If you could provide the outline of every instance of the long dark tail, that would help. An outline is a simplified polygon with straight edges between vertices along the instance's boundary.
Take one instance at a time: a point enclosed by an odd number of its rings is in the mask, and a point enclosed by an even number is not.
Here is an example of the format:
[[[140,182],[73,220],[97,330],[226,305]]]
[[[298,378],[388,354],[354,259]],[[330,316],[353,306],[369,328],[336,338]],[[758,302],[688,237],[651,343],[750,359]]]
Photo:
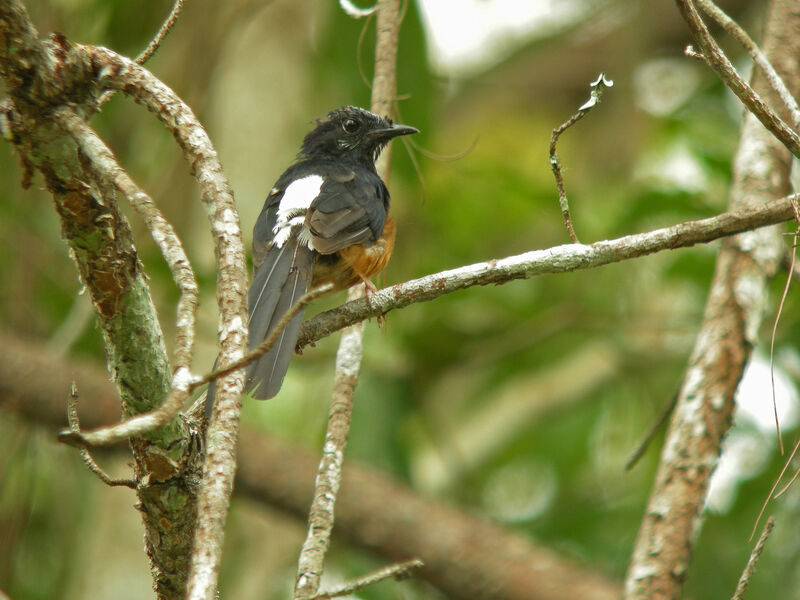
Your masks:
[[[255,273],[249,292],[249,348],[253,349],[264,341],[289,309],[305,294],[310,283],[314,256],[312,251],[292,238],[286,242],[282,248],[272,247]],[[301,311],[286,326],[271,350],[248,366],[245,389],[259,399],[267,399],[276,395],[280,388],[295,348],[302,320]]]
[[[249,292],[249,350],[253,349],[263,342],[289,309],[305,294],[310,283],[314,256],[313,252],[292,237],[280,248],[273,246],[255,272]],[[268,399],[274,397],[280,389],[294,350],[302,321],[302,310],[286,326],[271,349],[247,367],[245,389],[258,399]],[[206,413],[210,414],[214,396],[215,381],[209,385],[206,402]]]

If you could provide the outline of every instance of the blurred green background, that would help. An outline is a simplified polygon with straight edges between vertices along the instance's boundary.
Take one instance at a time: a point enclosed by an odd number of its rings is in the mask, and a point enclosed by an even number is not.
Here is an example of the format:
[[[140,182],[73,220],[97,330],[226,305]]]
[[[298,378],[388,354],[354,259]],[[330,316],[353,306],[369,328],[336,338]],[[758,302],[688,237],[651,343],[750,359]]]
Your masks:
[[[714,264],[716,243],[586,271],[471,289],[389,314],[385,328],[369,325],[348,456],[400,477],[421,493],[483,514],[619,581],[623,577],[656,466],[662,435],[636,468],[627,473],[622,465],[678,387],[701,317]],[[420,128],[412,146],[394,144],[390,188],[399,231],[396,250],[379,286],[479,261],[567,243],[546,151],[551,131],[588,98],[588,84],[603,70],[615,82],[600,107],[562,137],[559,148],[577,234],[586,243],[716,214],[724,209],[742,109],[703,65],[681,56],[689,37],[672,3],[616,1],[569,3],[572,13],[523,32],[507,32],[460,64],[444,64],[431,41],[438,24],[424,19],[419,3],[408,2],[398,56],[398,120]],[[247,242],[268,188],[293,158],[311,120],[342,104],[368,105],[375,24],[352,20],[333,2],[310,0],[261,2],[193,0],[148,67],[179,94],[204,122],[235,191]],[[106,488],[85,470],[76,452],[57,444],[52,433],[4,412],[0,421],[0,587],[17,600],[151,597],[151,583],[132,491]],[[0,154],[0,327],[72,357],[104,363],[100,336],[60,234],[58,219],[38,175],[31,190],[20,189],[22,170],[7,143]],[[741,416],[735,430],[740,459],[726,466],[727,479],[715,482],[707,520],[690,570],[685,595],[697,599],[729,597],[751,548],[747,539],[759,508],[782,464],[771,428],[768,380],[763,375],[772,321],[785,279],[784,271],[775,281],[747,399],[768,417]],[[92,122],[131,174],[153,197],[183,238],[202,288],[196,372],[207,371],[215,356],[214,253],[196,187],[171,137],[143,109],[118,96]],[[286,598],[305,526],[279,513],[239,500],[233,504],[221,582],[223,598]],[[172,1],[59,0],[27,2],[41,36],[57,30],[76,42],[104,45],[133,57],[146,45],[171,7]],[[337,336],[295,358],[280,396],[267,403],[245,402],[245,424],[318,449],[323,437]],[[800,492],[795,488],[769,508],[778,521],[747,598],[800,598],[799,543],[793,528],[800,514]],[[798,411],[795,385],[800,373],[798,297],[791,291],[776,336],[777,373],[789,442]],[[130,217],[166,333],[171,340],[177,294],[168,271],[139,218]],[[325,581],[348,579],[383,564],[378,559],[334,541]],[[384,583],[358,595],[365,599],[442,597],[423,582]],[[724,2],[723,6],[758,38],[766,2]],[[450,2],[451,25],[469,37],[466,3]],[[342,302],[339,294],[316,304],[310,314]],[[111,472],[126,473],[125,458],[111,458]],[[739,65],[748,68],[738,48],[725,44]]]

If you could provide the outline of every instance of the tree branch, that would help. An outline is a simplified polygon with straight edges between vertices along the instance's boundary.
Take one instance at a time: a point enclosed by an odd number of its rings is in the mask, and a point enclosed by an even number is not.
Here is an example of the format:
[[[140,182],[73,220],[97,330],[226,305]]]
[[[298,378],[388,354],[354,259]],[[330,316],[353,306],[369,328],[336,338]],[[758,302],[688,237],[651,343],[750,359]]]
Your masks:
[[[590,100],[583,104],[575,114],[552,131],[549,147],[549,159],[556,182],[562,217],[570,239],[575,243],[580,243],[572,224],[568,200],[564,185],[561,165],[556,150],[558,139],[565,131],[579,121],[595,106],[599,103],[604,89],[613,85],[613,81],[606,79],[604,73],[601,73],[597,80],[590,85],[592,90]]]
[[[518,279],[525,279],[546,274],[561,273],[600,267],[608,264],[645,256],[661,251],[693,246],[751,230],[787,221],[793,218],[792,199],[800,197],[795,195],[774,200],[752,207],[743,207],[705,219],[689,221],[668,227],[586,245],[570,244],[532,251],[519,255],[474,264],[429,275],[379,290],[371,294],[369,300],[358,299],[317,315],[303,324],[298,341],[299,349],[349,325],[421,302],[431,301],[443,295],[478,285],[497,285]]]
[[[169,33],[176,23],[182,10],[184,0],[175,0],[174,4],[169,14],[156,35],[147,46],[133,61],[140,65],[144,65],[158,50],[165,37]],[[115,90],[108,90],[99,98],[98,105],[102,106],[114,96],[116,92]]]
[[[166,86],[136,64],[108,50],[69,44],[62,35],[54,35],[48,45],[41,44],[20,1],[0,2],[0,67],[13,101],[2,106],[4,136],[15,144],[26,165],[40,169],[53,195],[81,275],[91,293],[102,325],[110,364],[116,376],[126,417],[158,406],[170,390],[171,405],[156,417],[150,414],[132,422],[147,426],[127,432],[142,436],[131,441],[137,461],[137,477],[147,531],[147,547],[159,597],[183,597],[192,531],[195,525],[194,492],[197,488],[198,444],[192,443],[198,432],[174,417],[191,380],[188,366],[191,352],[196,288],[186,259],[152,204],[123,173],[71,111],[92,114],[99,86],[122,91],[150,109],[167,126],[189,159],[207,209],[218,260],[218,298],[220,309],[221,365],[242,357],[246,343],[246,276],[241,234],[232,194],[207,135],[186,105]],[[234,474],[242,373],[235,373],[220,380],[217,407],[209,424],[205,477],[200,494],[199,513],[193,583],[207,599],[214,597],[223,530]],[[141,207],[169,263],[183,292],[178,317],[177,369],[173,377],[167,359],[161,332],[126,222],[115,205],[114,193],[117,186]]]
[[[419,575],[437,587],[449,598],[483,600],[502,598],[506,600],[617,600],[621,591],[615,582],[563,557],[525,535],[519,535],[465,511],[423,497],[404,484],[380,472],[347,461],[337,507],[337,534],[365,551],[373,552],[390,562],[417,555],[427,563]],[[54,431],[64,425],[63,398],[73,376],[81,383],[82,423],[92,428],[107,422],[118,409],[118,402],[104,369],[83,361],[67,360],[50,351],[42,344],[0,333],[0,409],[15,412]],[[306,518],[314,486],[313,481],[319,458],[305,448],[243,429],[241,440],[235,493],[270,507],[285,511],[300,520]]]
[[[295,600],[309,598],[317,594],[334,523],[334,510],[341,480],[344,454],[348,439],[354,398],[363,352],[364,322],[352,324],[343,334],[337,352],[333,395],[323,452],[316,477],[314,498],[309,512],[308,533],[300,553],[294,593]],[[400,0],[379,0],[377,7],[375,66],[372,90],[371,111],[377,114],[390,114],[396,88],[396,58],[400,20]],[[376,166],[380,175],[386,182],[389,172],[389,150],[387,146]],[[364,295],[362,286],[349,289],[348,300],[356,300]]]
[[[309,600],[332,600],[330,599],[351,595],[370,586],[390,578],[401,579],[405,578],[411,575],[412,571],[422,568],[425,564],[419,559],[413,559],[406,561],[386,566],[370,573],[334,590],[326,592],[322,592],[315,595]]]
[[[758,68],[762,70],[764,76],[778,96],[791,117],[791,121],[795,127],[800,127],[800,109],[795,99],[782,79],[764,54],[743,28],[742,28],[711,0],[697,0],[698,4],[703,11],[713,19],[741,44]]]
[[[769,516],[761,534],[748,559],[748,561],[741,575],[734,593],[731,600],[743,600],[751,579],[755,571],[756,566],[765,546],[766,542],[773,530],[775,523],[774,516]]]
[[[115,201],[115,191],[88,166],[86,156],[55,114],[62,110],[92,112],[98,88],[86,49],[71,45],[61,35],[54,35],[48,43],[41,43],[23,5],[17,0],[0,1],[0,70],[11,98],[1,108],[4,137],[14,145],[28,170],[39,169],[61,219],[63,233],[82,280],[92,298],[104,340],[109,369],[116,383],[124,415],[128,416],[157,406],[169,392],[172,376],[162,334],[141,264],[138,259],[128,224]],[[166,599],[185,587],[190,542],[194,524],[194,513],[184,507],[194,505],[194,489],[200,473],[191,459],[196,455],[191,442],[193,432],[178,419],[172,419],[161,428],[131,442],[135,464],[135,478],[145,526],[145,546],[158,595]]]
[[[99,466],[86,448],[81,448],[79,452],[82,460],[89,470],[93,473],[105,484],[109,486],[124,486],[135,490],[137,486],[137,482],[132,479],[116,479],[112,478]],[[67,406],[67,415],[70,428],[74,431],[80,431],[80,424],[78,412],[78,394],[76,381],[72,381]]]
[[[760,122],[796,156],[800,158],[800,136],[779,116],[774,112],[756,91],[738,74],[728,58],[722,51],[710,33],[691,0],[676,0],[679,9],[706,62],[714,70],[718,76],[742,102],[749,112],[757,117]],[[770,93],[765,89],[762,94]]]
[[[55,114],[66,129],[71,133],[87,160],[87,168],[108,187],[119,191],[142,218],[168,265],[180,293],[177,310],[175,344],[172,385],[166,401],[150,413],[127,420],[123,429],[116,437],[109,436],[107,444],[129,437],[140,436],[164,425],[173,420],[188,398],[187,378],[190,371],[194,340],[198,299],[198,287],[190,262],[174,229],[148,195],[136,185],[127,173],[116,161],[111,151],[83,120],[68,109],[59,109]],[[92,438],[92,433],[80,434],[86,444]],[[145,424],[138,427],[130,426],[135,422]]]
[[[657,475],[639,531],[625,582],[625,599],[679,598],[703,520],[703,505],[711,473],[717,464],[722,440],[732,421],[735,391],[758,335],[767,299],[767,285],[781,263],[784,252],[782,237],[776,227],[739,235],[724,242],[720,250],[702,324],[688,366],[666,438]],[[753,114],[747,113],[734,166],[734,180],[729,200],[732,210],[772,202],[790,189],[789,174],[791,158],[785,147],[764,129]],[[800,49],[800,40],[793,34],[800,25],[800,15],[793,0],[777,0],[772,3],[765,28],[765,52],[781,75],[796,92],[800,82],[796,57]],[[768,98],[776,94],[761,76],[757,76],[753,85]],[[707,43],[703,53],[708,61],[710,55]]]

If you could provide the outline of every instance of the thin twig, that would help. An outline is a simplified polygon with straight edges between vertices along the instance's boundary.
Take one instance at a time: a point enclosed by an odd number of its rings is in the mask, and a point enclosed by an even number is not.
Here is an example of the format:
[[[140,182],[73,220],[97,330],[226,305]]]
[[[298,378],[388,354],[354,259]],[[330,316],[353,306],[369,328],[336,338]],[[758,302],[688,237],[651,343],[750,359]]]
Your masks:
[[[248,365],[263,355],[269,352],[291,320],[311,302],[334,288],[332,283],[326,283],[309,291],[298,299],[283,316],[264,341],[241,358],[229,364],[195,380],[190,385],[190,391],[212,381],[225,376]]]
[[[116,479],[109,476],[96,462],[86,448],[80,448],[79,453],[83,461],[90,471],[96,475],[104,484],[111,486],[124,486],[133,489],[137,489],[137,482],[132,479]],[[78,392],[76,383],[73,379],[70,389],[67,405],[67,410],[68,422],[71,430],[77,433],[80,432],[80,424],[77,407],[78,401]]]
[[[183,6],[184,0],[176,0],[167,18],[164,22],[156,35],[147,46],[134,60],[135,64],[143,65],[152,57],[159,48],[165,37],[171,30],[177,21],[180,15]],[[106,103],[115,95],[116,90],[106,90],[101,96],[98,102],[98,107]]]
[[[769,356],[771,387],[773,409],[777,436],[781,455],[784,455],[784,450],[777,407],[777,402],[774,375],[774,346],[778,325],[789,290],[792,279],[796,255],[796,245],[800,231],[800,211],[796,201],[792,201],[792,206],[796,222],[798,226],[794,232],[789,269],[786,281],[775,317],[773,324],[770,340],[770,351]]]
[[[716,72],[719,77],[766,128],[794,155],[800,157],[800,135],[779,117],[738,73],[711,35],[691,0],[676,0],[677,5],[693,36],[707,64]]]
[[[134,60],[137,64],[142,65],[152,57],[159,48],[163,40],[170,31],[177,21],[183,6],[184,0],[175,0],[172,10],[162,25],[159,31],[155,37],[148,45]]]
[[[756,566],[765,546],[766,542],[774,527],[775,523],[775,518],[771,515],[767,520],[763,530],[757,542],[750,555],[747,563],[742,573],[738,582],[737,587],[732,597],[732,600],[741,600],[743,599],[755,570]]]
[[[365,72],[362,57],[362,50],[364,41],[372,18],[371,13],[365,20],[362,26],[356,46],[356,51],[357,69],[360,76],[367,89],[371,89],[371,84]]]
[[[793,475],[787,483],[779,490],[774,494],[773,498],[776,499],[780,497],[783,494],[790,488],[800,475],[800,469],[796,469]]]
[[[336,590],[332,591],[319,593],[308,600],[328,600],[353,594],[365,588],[390,578],[394,578],[400,580],[408,577],[412,571],[424,567],[424,562],[420,559],[417,558],[406,561],[386,566],[350,582]]]
[[[634,451],[626,462],[624,468],[626,471],[633,468],[644,454],[655,437],[664,427],[673,411],[677,403],[679,395],[679,391],[674,394],[669,402],[662,409],[656,421]]]
[[[170,392],[162,405],[153,411],[132,417],[120,423],[86,432],[80,432],[72,430],[59,432],[59,441],[79,447],[108,445],[127,438],[141,435],[148,432],[154,425],[171,419],[180,411],[189,395],[195,390],[213,380],[217,380],[243,368],[270,350],[291,320],[312,301],[333,288],[332,284],[324,284],[306,293],[287,311],[267,338],[258,346],[242,357],[219,369],[200,377],[189,377],[180,381],[180,388],[176,385]]]
[[[787,251],[784,255],[782,263],[782,267],[787,271],[788,275],[797,281],[800,281],[800,265],[797,261],[793,261],[793,258],[797,244],[796,243],[792,245],[791,250]],[[788,235],[794,236],[794,233]]]
[[[323,452],[316,479],[314,495],[309,513],[308,533],[300,553],[294,592],[295,600],[310,598],[317,594],[334,521],[334,509],[342,474],[343,459],[348,437],[353,407],[353,400],[362,358],[364,322],[359,322],[343,332],[337,353],[334,389]],[[396,59],[399,25],[399,0],[379,0],[377,7],[375,65],[372,88],[371,111],[377,114],[390,114],[396,91]],[[388,178],[389,148],[386,148],[375,167],[385,182]],[[358,286],[348,291],[348,300],[356,300],[363,294],[363,288]],[[363,299],[367,304],[371,304],[371,299]]]
[[[698,6],[709,16],[714,20],[745,48],[757,67],[761,69],[770,86],[774,89],[790,114],[795,127],[800,127],[800,108],[783,80],[755,42],[750,37],[745,30],[732,19],[711,0],[697,0]]]
[[[613,81],[606,79],[602,72],[599,77],[590,85],[591,89],[590,100],[580,107],[577,113],[552,131],[549,149],[550,162],[557,186],[560,206],[564,223],[571,240],[575,243],[580,243],[573,229],[567,197],[564,185],[561,167],[556,150],[557,142],[561,134],[580,120],[595,106],[600,102],[604,88],[613,86]]]
[[[753,526],[749,539],[750,541],[754,537],[760,520],[763,515],[770,500],[776,497],[775,490],[778,488],[780,481],[789,467],[800,446],[800,437],[798,439],[788,457],[787,457],[781,470],[770,489],[767,496],[762,504]],[[783,493],[787,489],[786,485],[779,493]],[[796,474],[789,483],[791,484],[794,481]]]

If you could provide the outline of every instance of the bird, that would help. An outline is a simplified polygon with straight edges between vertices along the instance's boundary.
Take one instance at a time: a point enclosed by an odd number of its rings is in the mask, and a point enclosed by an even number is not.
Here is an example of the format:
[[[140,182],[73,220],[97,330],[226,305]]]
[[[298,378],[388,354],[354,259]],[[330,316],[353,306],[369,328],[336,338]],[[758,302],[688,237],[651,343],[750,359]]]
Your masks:
[[[295,162],[284,171],[270,191],[254,226],[252,248],[253,276],[248,295],[249,313],[249,350],[262,343],[289,309],[310,289],[329,283],[338,291],[362,282],[369,286],[370,280],[386,266],[394,247],[395,223],[389,213],[391,195],[376,170],[375,162],[385,146],[395,137],[418,133],[418,128],[400,124],[357,106],[343,106],[316,120],[314,128],[306,134]],[[245,391],[257,399],[270,399],[279,391],[295,348],[302,321],[301,311],[284,328],[273,347],[246,368]],[[206,410],[209,414],[214,392],[212,382],[207,395]]]

